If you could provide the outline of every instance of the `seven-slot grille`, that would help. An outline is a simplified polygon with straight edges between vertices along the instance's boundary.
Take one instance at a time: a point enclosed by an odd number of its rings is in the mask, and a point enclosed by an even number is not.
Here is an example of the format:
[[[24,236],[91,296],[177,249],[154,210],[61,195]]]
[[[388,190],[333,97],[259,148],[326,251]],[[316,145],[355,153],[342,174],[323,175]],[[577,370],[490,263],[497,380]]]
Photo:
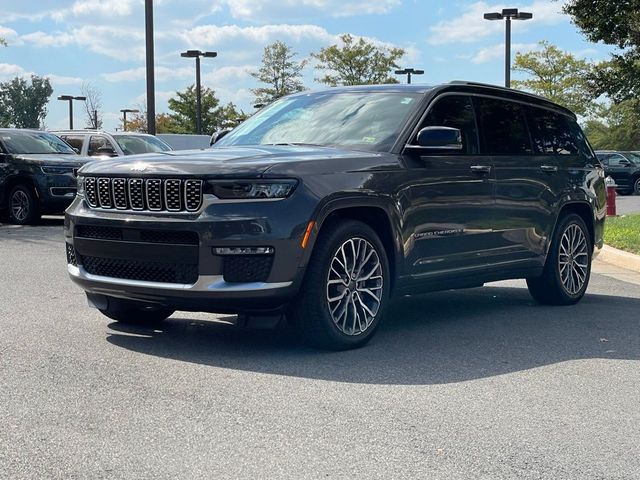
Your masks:
[[[175,212],[185,211],[192,212],[196,211],[201,207],[203,198],[203,180],[189,179],[185,180],[177,179],[160,179],[85,177],[85,197],[89,205],[94,208],[133,210],[166,211]]]

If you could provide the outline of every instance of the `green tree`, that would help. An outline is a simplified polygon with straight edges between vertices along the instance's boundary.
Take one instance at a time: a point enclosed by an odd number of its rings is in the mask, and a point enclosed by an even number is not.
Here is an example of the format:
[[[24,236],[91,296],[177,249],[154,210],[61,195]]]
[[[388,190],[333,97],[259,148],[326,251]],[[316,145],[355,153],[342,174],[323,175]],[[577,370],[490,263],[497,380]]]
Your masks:
[[[637,125],[640,125],[640,100],[632,99],[623,101],[619,103],[604,107],[598,119],[591,119],[586,122],[584,126],[584,131],[588,138],[594,149],[631,150],[637,150],[640,145],[640,130]]]
[[[146,107],[142,107],[138,113],[136,113],[131,117],[127,119],[126,131],[135,132],[147,133],[147,114]],[[158,113],[156,116],[156,133],[178,133],[173,120],[169,114],[165,113]],[[124,126],[121,122],[119,129],[125,131]]]
[[[222,121],[221,128],[225,129],[230,128],[235,128],[239,124],[248,118],[249,115],[242,111],[243,110],[238,110],[236,106],[231,102],[222,107],[222,113],[221,111]]]
[[[575,23],[591,42],[601,42],[619,47],[623,52],[614,54],[608,62],[604,62],[597,67],[592,75],[594,95],[606,94],[615,102],[619,103],[625,100],[638,98],[640,94],[640,24],[638,20],[638,13],[640,9],[640,2],[636,0],[615,1],[607,0],[569,0],[563,8],[565,12],[572,16]]]
[[[25,78],[17,77],[9,82],[0,83],[0,126],[20,128],[41,128],[47,113],[47,106],[50,97],[53,92],[49,79],[32,75],[29,83]]]
[[[176,97],[170,98],[168,102],[169,109],[173,112],[171,116],[176,127],[176,133],[196,133],[196,90],[195,85],[191,85],[186,90],[176,92]],[[202,120],[202,132],[209,134],[221,128],[223,122],[222,113],[222,109],[219,105],[220,101],[215,95],[215,91],[204,86],[201,90]]]
[[[323,48],[317,53],[310,54],[319,62],[314,68],[326,71],[325,75],[315,80],[330,86],[347,85],[360,85],[394,83],[399,82],[391,76],[392,69],[398,68],[397,62],[405,53],[404,49],[396,48],[379,47],[361,38],[357,40],[350,34],[344,34],[340,36],[342,46],[334,45]]]
[[[592,111],[594,107],[593,95],[588,85],[588,77],[594,68],[592,64],[582,59],[578,59],[570,53],[562,51],[555,46],[546,41],[540,41],[540,50],[524,53],[517,52],[512,69],[526,75],[525,79],[512,81],[513,86],[540,95],[568,108],[579,115],[585,115]]]
[[[281,41],[277,41],[264,48],[262,60],[262,65],[257,72],[250,72],[250,75],[257,79],[262,83],[268,85],[265,87],[260,87],[252,90],[255,96],[255,104],[267,104],[283,96],[304,90],[301,73],[306,64],[305,60],[299,62],[294,60],[297,53],[292,50],[290,46]]]

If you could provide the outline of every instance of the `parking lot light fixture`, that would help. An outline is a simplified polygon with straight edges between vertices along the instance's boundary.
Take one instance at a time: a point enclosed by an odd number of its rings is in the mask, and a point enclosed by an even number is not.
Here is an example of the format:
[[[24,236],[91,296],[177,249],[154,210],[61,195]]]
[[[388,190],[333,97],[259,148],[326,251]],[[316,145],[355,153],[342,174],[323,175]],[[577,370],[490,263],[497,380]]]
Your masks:
[[[199,50],[189,50],[180,53],[181,57],[188,58],[195,58],[196,62],[196,134],[202,134],[202,117],[201,94],[200,64],[200,57],[212,58],[217,57],[217,52],[213,51],[207,51],[203,52]]]
[[[516,8],[508,8],[503,10],[500,12],[492,12],[484,14],[484,19],[489,20],[505,20],[505,87],[510,88],[511,81],[510,77],[511,49],[511,20],[528,20],[533,18],[533,14],[528,12],[521,12]]]
[[[69,102],[69,129],[73,131],[73,100],[87,101],[85,96],[83,96],[61,95],[57,97],[58,100],[67,101]]]
[[[411,68],[407,68],[403,69],[395,70],[395,74],[402,75],[406,74],[407,76],[407,84],[411,84],[411,76],[414,75],[420,75],[424,74],[424,70],[417,69]]]
[[[123,131],[127,132],[127,113],[139,113],[139,109],[121,109],[120,111],[123,115]]]

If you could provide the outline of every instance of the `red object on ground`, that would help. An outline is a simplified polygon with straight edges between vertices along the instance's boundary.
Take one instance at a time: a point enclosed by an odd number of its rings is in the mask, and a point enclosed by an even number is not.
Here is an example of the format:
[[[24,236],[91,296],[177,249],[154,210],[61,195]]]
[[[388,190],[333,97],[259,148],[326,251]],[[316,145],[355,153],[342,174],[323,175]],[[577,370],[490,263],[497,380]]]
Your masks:
[[[607,202],[607,216],[616,216],[616,196],[617,196],[615,183],[609,176],[606,180]]]

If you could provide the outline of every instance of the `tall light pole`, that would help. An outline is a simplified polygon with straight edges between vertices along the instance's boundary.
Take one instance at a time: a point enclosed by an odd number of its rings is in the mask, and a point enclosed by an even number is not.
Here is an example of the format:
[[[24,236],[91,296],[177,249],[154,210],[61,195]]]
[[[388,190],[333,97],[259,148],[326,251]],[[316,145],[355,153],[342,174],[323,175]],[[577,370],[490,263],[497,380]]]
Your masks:
[[[123,131],[127,131],[127,113],[139,113],[139,109],[121,109],[120,111],[123,115]]]
[[[153,18],[153,0],[145,0],[145,28],[146,50],[146,88],[147,110],[147,134],[155,135],[156,131],[155,116],[155,87],[154,64],[154,33]]]
[[[69,129],[73,131],[73,100],[77,100],[86,101],[86,97],[82,96],[60,95],[62,96],[57,97],[58,100],[67,101],[69,102]]]
[[[511,20],[528,20],[533,17],[533,13],[519,12],[517,8],[511,8],[507,9],[503,9],[502,12],[493,12],[484,14],[484,19],[489,20],[506,20],[505,29],[505,87],[510,88],[511,84],[510,74],[511,54]]]
[[[196,58],[196,134],[202,134],[202,117],[201,94],[200,64],[200,57],[204,57],[213,58],[217,56],[217,52],[210,51],[204,52],[197,50],[188,50],[181,53],[181,57],[190,58]]]
[[[407,68],[399,70],[395,70],[395,74],[402,75],[406,74],[407,76],[407,84],[411,84],[411,75],[420,75],[424,74],[424,70],[417,69],[411,68]]]

